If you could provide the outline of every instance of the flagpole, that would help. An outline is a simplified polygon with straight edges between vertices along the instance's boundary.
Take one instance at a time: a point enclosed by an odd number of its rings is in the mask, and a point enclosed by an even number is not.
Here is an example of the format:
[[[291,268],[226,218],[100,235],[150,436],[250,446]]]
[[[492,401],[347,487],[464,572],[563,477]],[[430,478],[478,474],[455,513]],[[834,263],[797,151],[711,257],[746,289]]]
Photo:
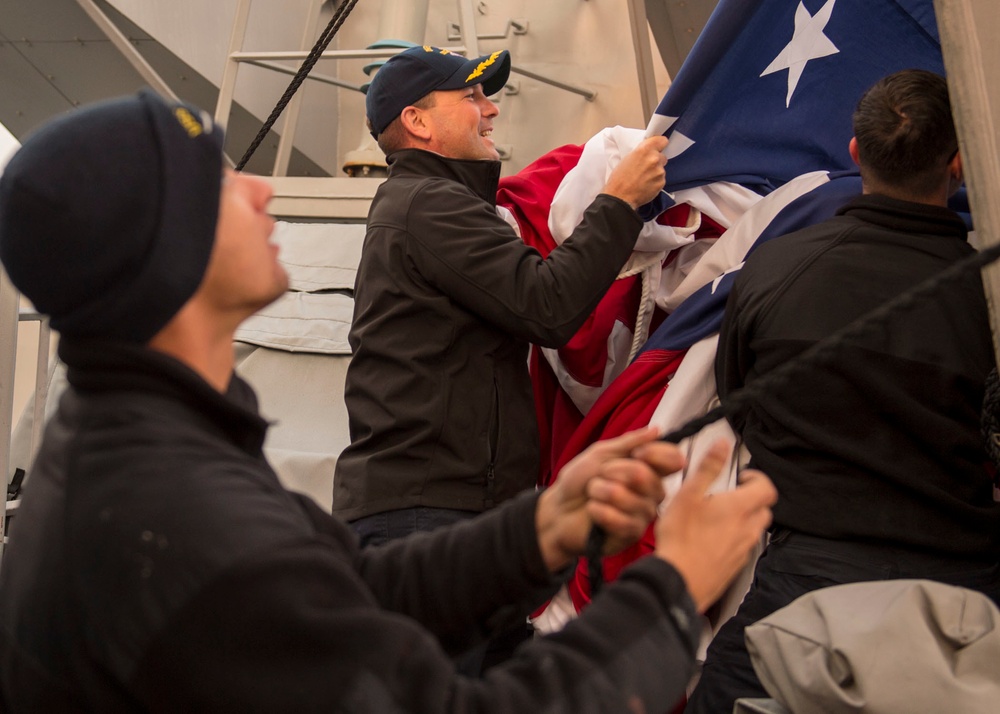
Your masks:
[[[653,58],[649,35],[649,28],[645,5],[645,0],[627,0],[632,36],[643,116],[643,121],[649,121],[657,105],[659,97],[656,86],[653,65]]]
[[[934,0],[934,4],[951,99],[962,155],[965,178],[977,236],[983,248],[1000,242],[1000,147],[1000,44],[995,40],[1000,33],[1000,4],[993,0]],[[1000,264],[995,262],[983,269],[984,286],[990,311],[995,356],[1000,364]]]

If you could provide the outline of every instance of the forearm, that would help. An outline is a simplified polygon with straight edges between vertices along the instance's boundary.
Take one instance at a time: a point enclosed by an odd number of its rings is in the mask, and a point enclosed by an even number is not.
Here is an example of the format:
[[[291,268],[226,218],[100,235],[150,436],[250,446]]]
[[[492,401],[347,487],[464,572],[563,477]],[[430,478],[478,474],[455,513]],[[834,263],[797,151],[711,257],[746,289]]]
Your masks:
[[[488,682],[496,685],[497,711],[547,711],[546,705],[553,710],[579,712],[668,711],[681,698],[692,673],[701,623],[680,577],[672,567],[653,556],[630,567],[561,632],[537,639],[520,650],[521,658],[491,670]]]
[[[632,567],[563,632],[527,643],[512,660],[491,670],[485,680],[468,680],[455,675],[454,666],[434,638],[417,621],[381,610],[357,576],[339,557],[327,557],[318,546],[270,556],[221,578],[173,616],[142,654],[127,689],[134,699],[152,709],[180,711],[270,709],[303,711],[330,710],[433,712],[622,712],[639,703],[644,711],[663,711],[681,696],[692,669],[698,622],[680,579],[670,566],[652,557]],[[446,584],[462,583],[461,573],[444,568],[436,574]]]
[[[560,583],[546,566],[539,549],[534,520],[538,495],[527,494],[492,511],[451,527],[394,541],[383,547],[361,551],[358,571],[383,607],[415,618],[436,635],[449,650],[461,649],[496,628],[523,618],[554,593]]]
[[[601,195],[594,201],[571,236],[544,259],[536,250],[525,245],[501,219],[482,210],[482,206],[440,219],[426,232],[414,232],[408,245],[409,257],[422,275],[439,290],[484,319],[516,337],[545,346],[560,346],[574,334],[608,289],[629,257],[642,227],[642,220],[627,204],[611,196]],[[429,193],[422,200],[432,200]]]
[[[542,296],[553,301],[548,307],[549,317],[530,341],[548,347],[561,347],[573,336],[593,311],[618,276],[631,255],[643,224],[637,213],[625,202],[613,196],[602,194],[586,210],[580,223],[569,237],[550,254],[538,270],[540,280],[549,284]]]

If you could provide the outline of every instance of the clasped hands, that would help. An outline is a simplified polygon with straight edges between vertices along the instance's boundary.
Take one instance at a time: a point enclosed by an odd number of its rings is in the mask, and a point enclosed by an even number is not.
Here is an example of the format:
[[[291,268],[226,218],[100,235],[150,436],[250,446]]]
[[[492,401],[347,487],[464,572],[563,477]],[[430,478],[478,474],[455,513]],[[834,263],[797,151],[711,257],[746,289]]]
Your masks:
[[[651,426],[593,444],[563,467],[555,483],[541,494],[536,512],[536,525],[541,553],[551,572],[558,571],[583,554],[591,527],[598,524],[606,533],[605,554],[616,553],[640,538],[657,513],[657,508],[664,497],[662,478],[685,467],[685,458],[676,446],[659,440],[660,430]],[[702,612],[715,601],[743,565],[771,521],[771,507],[778,497],[772,482],[760,471],[742,471],[738,488],[709,497],[706,492],[726,464],[731,450],[723,441],[713,445],[701,462],[691,469],[678,493],[671,499],[655,527],[656,543],[654,554],[673,565],[682,576],[697,607]]]

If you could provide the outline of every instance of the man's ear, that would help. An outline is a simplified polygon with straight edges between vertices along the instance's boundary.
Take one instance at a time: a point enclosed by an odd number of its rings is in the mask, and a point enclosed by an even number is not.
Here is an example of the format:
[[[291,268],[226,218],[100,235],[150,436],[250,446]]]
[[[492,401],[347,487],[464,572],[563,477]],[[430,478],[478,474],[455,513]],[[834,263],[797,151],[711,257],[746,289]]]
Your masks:
[[[964,178],[964,171],[961,152],[957,150],[954,156],[949,163],[949,174],[953,182],[957,185],[961,185]]]
[[[852,137],[849,143],[849,153],[854,163],[860,167],[858,145],[856,137]]]
[[[413,106],[408,106],[401,112],[400,119],[403,127],[408,134],[424,142],[428,141],[431,137],[431,130],[427,120],[427,114],[422,110]]]

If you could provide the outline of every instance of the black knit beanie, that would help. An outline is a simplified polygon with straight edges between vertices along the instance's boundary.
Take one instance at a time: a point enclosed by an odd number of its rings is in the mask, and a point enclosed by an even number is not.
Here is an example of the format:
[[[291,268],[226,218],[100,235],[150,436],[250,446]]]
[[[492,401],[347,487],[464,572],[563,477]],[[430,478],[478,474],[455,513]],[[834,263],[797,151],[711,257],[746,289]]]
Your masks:
[[[0,259],[14,285],[51,319],[51,326],[65,336],[113,339],[145,343],[167,323],[195,291],[203,278],[214,240],[221,185],[223,133],[205,113],[193,106],[165,101],[149,90],[137,94],[97,103],[59,117],[32,134],[10,161],[0,179]]]

